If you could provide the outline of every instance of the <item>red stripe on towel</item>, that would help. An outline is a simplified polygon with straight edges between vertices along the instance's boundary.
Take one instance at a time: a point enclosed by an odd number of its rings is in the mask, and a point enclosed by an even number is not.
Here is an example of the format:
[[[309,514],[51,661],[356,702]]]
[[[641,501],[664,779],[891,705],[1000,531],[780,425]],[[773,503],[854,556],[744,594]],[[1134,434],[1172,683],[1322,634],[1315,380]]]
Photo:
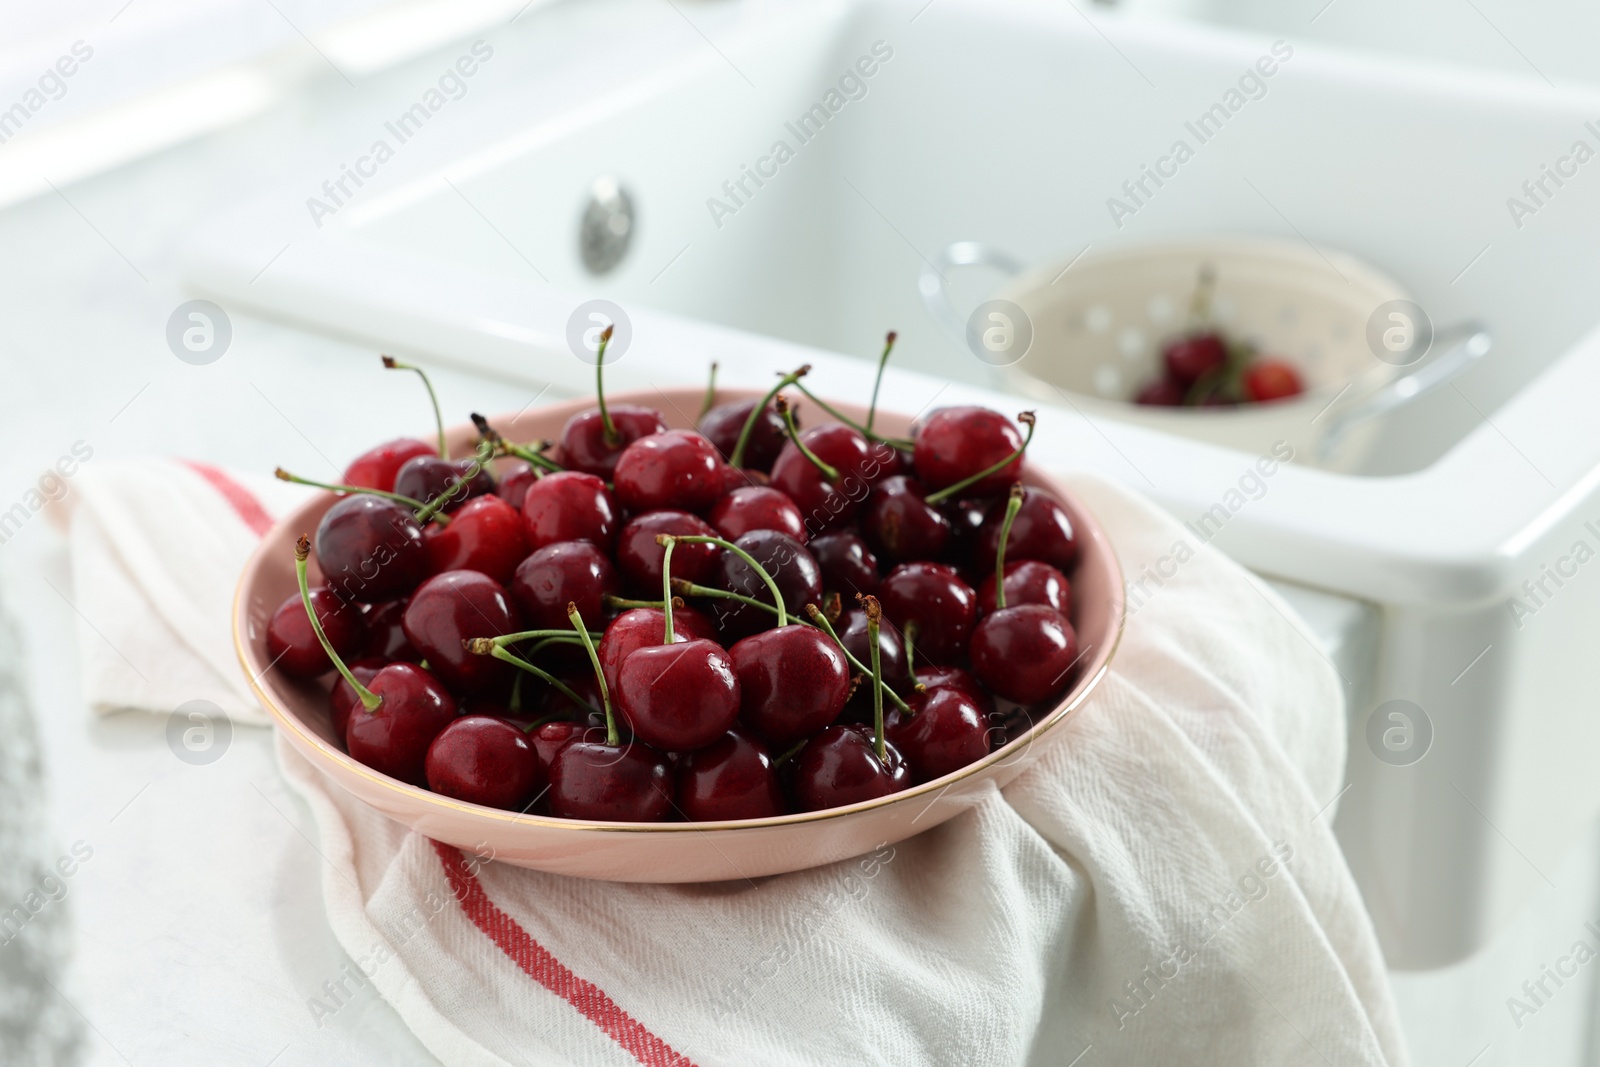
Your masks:
[[[179,460],[214,487],[247,526],[260,537],[274,526],[274,520],[253,494],[219,468],[195,460]]]
[[[532,937],[516,921],[490,901],[475,874],[469,870],[461,852],[452,846],[432,841],[452,889],[468,918],[528,975],[544,987],[562,997],[646,1067],[694,1067],[693,1063],[619,1007],[603,990],[572,972]]]

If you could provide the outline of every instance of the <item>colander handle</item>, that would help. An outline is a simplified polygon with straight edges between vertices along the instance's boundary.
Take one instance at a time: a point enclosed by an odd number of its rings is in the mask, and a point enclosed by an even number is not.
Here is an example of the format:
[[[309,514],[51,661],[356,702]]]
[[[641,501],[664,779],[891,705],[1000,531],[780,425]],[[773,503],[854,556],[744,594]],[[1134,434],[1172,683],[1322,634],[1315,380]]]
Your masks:
[[[1013,275],[1022,272],[1023,264],[1007,253],[976,241],[959,241],[949,245],[937,254],[934,261],[924,260],[919,273],[918,288],[928,312],[954,342],[965,349],[966,343],[965,319],[957,310],[950,297],[946,272],[957,268],[985,266]]]
[[[1338,415],[1318,441],[1318,454],[1323,461],[1329,461],[1337,451],[1349,430],[1358,424],[1401,408],[1457,378],[1486,354],[1492,346],[1492,337],[1481,324],[1470,322],[1455,326],[1441,332],[1452,338],[1443,352],[1406,375],[1398,378],[1372,393],[1361,402]]]

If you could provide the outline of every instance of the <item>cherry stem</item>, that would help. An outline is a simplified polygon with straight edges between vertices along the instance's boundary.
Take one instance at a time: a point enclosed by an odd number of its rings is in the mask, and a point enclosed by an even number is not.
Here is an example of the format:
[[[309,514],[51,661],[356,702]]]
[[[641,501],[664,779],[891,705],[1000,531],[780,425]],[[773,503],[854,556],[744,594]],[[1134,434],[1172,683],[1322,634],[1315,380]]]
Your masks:
[[[606,727],[606,743],[610,746],[616,746],[619,741],[607,683],[595,647],[575,602],[568,602],[568,616],[574,629],[581,637],[594,671],[602,698]],[[668,614],[667,628],[670,639],[670,614]]]
[[[551,472],[559,472],[566,469],[542,454],[543,450],[550,447],[551,442],[542,440],[529,445],[519,445],[505,439],[498,431],[494,430],[481,414],[472,413],[470,417],[479,431],[481,438],[489,442],[497,453],[520,458],[539,468]]]
[[[472,458],[468,470],[464,473],[453,476],[451,483],[436,497],[427,503],[416,516],[419,523],[425,523],[440,517],[442,510],[455,494],[482,470],[484,464],[493,456],[493,445],[486,441],[479,444],[478,450]]]
[[[600,335],[596,360],[597,404],[601,417],[605,442],[613,448],[620,443],[620,438],[607,408],[603,384],[603,372],[605,353],[613,333],[614,325],[607,325]]]
[[[774,760],[771,766],[775,769],[781,766],[796,755],[808,742],[810,738],[806,738],[796,743]]]
[[[761,609],[772,615],[777,615],[777,609],[771,604],[759,599],[735,592],[712,587],[707,587],[695,584],[685,579],[673,579],[671,587],[673,592],[679,595],[673,599],[676,607],[680,602],[679,598],[691,596],[710,598],[729,599]],[[659,603],[648,606],[659,607]],[[802,621],[793,618],[794,623]]]
[[[911,620],[901,629],[907,662],[907,672],[912,685],[916,687],[922,685],[917,678],[914,666],[914,659],[915,641],[918,631],[916,620]]]
[[[673,615],[672,617],[673,600],[670,571],[671,560],[676,542],[676,538],[670,535],[659,535],[658,542],[664,547],[663,566],[663,599],[661,608],[664,618],[664,645],[674,644]]]
[[[524,676],[524,672],[516,672],[513,679],[512,689],[508,702],[509,709],[513,711],[521,711],[522,684]]]
[[[714,361],[710,363],[708,382],[701,408],[697,419],[697,423],[704,418],[714,405],[716,390],[716,383],[719,366],[718,362]]]
[[[886,759],[884,731],[883,690],[879,639],[881,626],[881,607],[875,596],[857,594],[865,610],[867,619],[867,631],[870,648],[871,675],[874,686],[874,709],[875,751],[880,762]]]
[[[536,638],[561,639],[577,640],[572,631],[565,629],[538,629],[497,636],[493,638],[471,638],[463,640],[463,647],[470,651],[475,651],[471,646],[476,642],[486,640],[493,644],[503,647]],[[604,636],[600,634],[590,636]]]
[[[996,611],[1005,608],[1004,575],[1004,567],[1007,544],[1014,521],[1022,505],[1024,497],[1024,488],[1021,483],[1014,483],[1011,489],[999,535],[999,542],[996,554],[995,587]]]
[[[1000,471],[1023,456],[1030,444],[1036,427],[1036,418],[1033,412],[1028,411],[1020,413],[1016,420],[1027,427],[1024,442],[1004,459],[988,468],[958,482],[925,496],[925,502],[935,504],[950,497]]]
[[[1190,314],[1197,327],[1209,322],[1216,275],[1213,264],[1207,263],[1200,266],[1196,287],[1191,301]]]
[[[438,453],[441,458],[449,458],[443,421],[437,397],[428,375],[423,369],[417,366],[398,362],[391,356],[385,355],[381,357],[384,367],[388,369],[409,370],[418,374],[428,393],[435,417],[438,442]]]
[[[503,647],[495,645],[489,639],[472,639],[468,650],[476,654],[485,654],[513,665],[546,681],[578,706],[599,714],[601,709],[596,708],[554,675],[513,654]]]
[[[839,471],[815,455],[802,441],[789,404],[784,396],[780,395],[773,400],[776,408],[783,420],[788,435],[799,451],[822,475],[828,482],[837,483],[840,479]]]
[[[822,611],[815,605],[808,604],[805,609],[810,618],[833,639],[853,668],[862,675],[871,674],[869,668],[861,663],[844,645]],[[878,682],[879,691],[903,711],[910,711],[909,707],[903,699],[879,677]]]
[[[909,449],[913,447],[914,442],[907,438],[896,438],[877,434],[844,414],[808,390],[804,384],[796,382],[795,386],[798,390],[836,420],[860,433],[871,441],[887,443],[894,447]]]
[[[753,409],[742,428],[734,449],[728,460],[729,466],[742,467],[744,456],[756,425],[765,409],[775,400],[781,390],[791,385],[798,385],[800,379],[810,372],[811,366],[807,364],[794,371],[782,376],[780,380],[762,399]]]
[[[773,597],[779,628],[789,624],[789,619],[782,594],[775,581],[762,565],[747,552],[732,542],[722,538],[699,535],[682,536],[658,535],[658,543],[669,544],[667,539],[686,544],[715,544],[736,555],[749,565],[766,584]],[[670,596],[670,585],[667,589]]]
[[[348,668],[327,637],[311,602],[307,573],[307,561],[310,551],[310,543],[308,537],[301,535],[295,546],[296,573],[300,595],[312,627],[325,652],[337,670],[356,692],[364,708],[369,712],[375,711],[382,704],[382,698],[363,685]]]
[[[892,330],[887,333],[883,350],[880,357],[864,429],[867,434],[871,434],[874,422],[876,409],[882,378],[898,334]]]
[[[295,475],[280,467],[275,469],[274,476],[279,480],[295,484],[305,485],[343,494],[363,494],[376,496],[409,506],[415,509],[422,509],[427,505],[422,501],[406,496],[373,488],[343,484],[321,482]]]

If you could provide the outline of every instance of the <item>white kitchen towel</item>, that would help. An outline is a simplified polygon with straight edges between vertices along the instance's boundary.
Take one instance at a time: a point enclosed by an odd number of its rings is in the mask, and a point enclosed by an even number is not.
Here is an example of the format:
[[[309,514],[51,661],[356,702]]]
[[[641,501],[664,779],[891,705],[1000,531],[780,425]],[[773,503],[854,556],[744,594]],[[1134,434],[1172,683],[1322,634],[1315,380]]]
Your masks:
[[[827,868],[745,882],[690,886],[611,885],[526,871],[422,839],[326,785],[312,767],[280,741],[281,766],[319,823],[329,921],[352,962],[308,1008],[329,1016],[367,982],[391,1001],[421,1040],[446,1064],[955,1065],[1405,1064],[1406,1056],[1376,939],[1328,824],[1343,780],[1345,726],[1337,676],[1290,609],[1258,582],[1146,501],[1090,477],[1067,481],[1103,522],[1130,574],[1188,542],[1192,553],[1131,618],[1109,675],[1044,759],[972,811],[906,842]],[[168,570],[188,569],[195,537],[220,552],[222,541],[171,517],[217,511],[214,502],[156,511],[141,493],[118,496],[119,522],[71,542],[79,575],[164,559]],[[229,646],[195,630],[199,614],[225,634],[232,578],[220,564],[207,570],[226,593],[185,583],[178,592],[103,605],[119,635],[156,622],[185,638],[181,650],[232,690],[244,686]],[[244,492],[238,481],[150,463],[141,478],[171,480],[170,495]],[[194,692],[160,678],[109,702],[164,711]],[[115,678],[114,653],[87,632],[83,656],[93,679]],[[93,497],[122,490],[86,484],[81,515],[106,516]],[[150,585],[129,575],[129,596]]]

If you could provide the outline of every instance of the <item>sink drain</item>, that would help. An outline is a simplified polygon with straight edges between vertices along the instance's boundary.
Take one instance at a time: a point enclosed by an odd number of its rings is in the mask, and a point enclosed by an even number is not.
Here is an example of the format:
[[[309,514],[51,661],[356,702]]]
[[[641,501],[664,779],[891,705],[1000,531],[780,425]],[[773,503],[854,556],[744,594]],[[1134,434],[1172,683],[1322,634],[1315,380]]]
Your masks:
[[[631,197],[616,178],[605,175],[592,184],[580,224],[579,237],[580,253],[584,267],[590,274],[601,275],[611,272],[627,254],[635,227],[634,207]]]

